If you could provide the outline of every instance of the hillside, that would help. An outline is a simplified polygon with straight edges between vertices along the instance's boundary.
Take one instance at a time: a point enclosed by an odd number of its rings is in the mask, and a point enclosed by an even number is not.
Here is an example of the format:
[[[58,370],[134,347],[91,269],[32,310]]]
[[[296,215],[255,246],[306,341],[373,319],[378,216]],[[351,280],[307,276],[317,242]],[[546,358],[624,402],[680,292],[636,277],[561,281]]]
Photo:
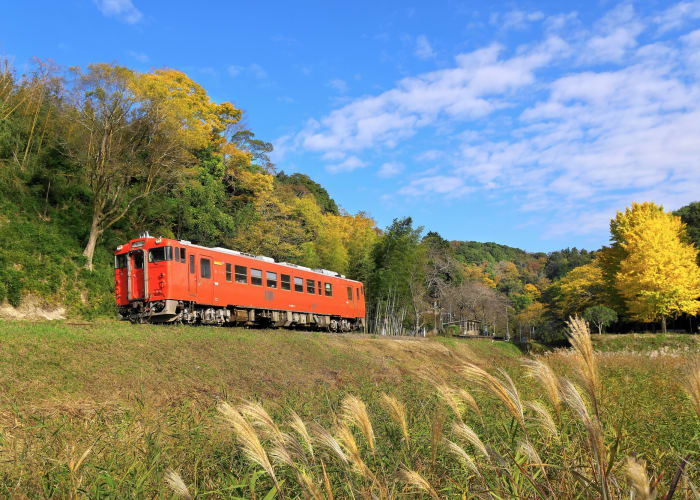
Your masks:
[[[376,455],[373,459],[360,433],[355,435],[369,466],[390,479],[392,491],[405,494],[412,489],[396,478],[403,466],[418,470],[443,497],[461,493],[468,476],[442,444],[437,449],[436,461],[431,462],[433,428],[441,421],[439,432],[449,437],[455,414],[420,373],[442,378],[451,385],[468,389],[475,396],[485,421],[459,402],[463,417],[491,446],[502,447],[497,438],[511,421],[502,405],[463,379],[457,368],[470,359],[495,374],[498,367],[511,374],[524,399],[538,398],[539,388],[522,370],[523,355],[512,344],[477,340],[376,338],[371,336],[197,327],[154,327],[104,321],[92,323],[0,322],[0,384],[4,397],[0,405],[1,438],[0,487],[1,496],[65,497],[74,491],[89,497],[169,497],[163,477],[169,467],[180,473],[193,494],[221,496],[262,497],[272,486],[270,479],[244,457],[235,435],[214,409],[221,400],[238,405],[243,399],[261,401],[275,421],[287,421],[293,408],[304,421],[331,428],[347,394],[354,394],[366,402],[376,436]],[[614,438],[613,428],[619,423],[624,426],[618,462],[633,451],[647,459],[654,472],[664,474],[661,484],[665,489],[681,455],[691,452],[691,462],[698,463],[697,418],[679,384],[689,353],[698,351],[694,336],[667,336],[678,345],[635,354],[628,348],[637,342],[594,337],[608,352],[598,358],[605,388],[603,400],[608,445]],[[381,392],[389,393],[405,404],[411,443],[410,451],[403,450],[401,434],[382,403]],[[343,480],[341,464],[316,443],[316,457],[323,457],[337,498],[346,496],[351,483],[360,488],[361,479]],[[543,356],[557,371],[571,375],[571,353],[559,350]],[[279,464],[275,470],[286,482],[293,498],[300,495],[293,472]],[[71,473],[69,465],[88,450],[83,463]],[[689,480],[700,481],[696,468],[690,468]],[[554,451],[543,444],[542,453]],[[572,425],[567,411],[561,415]]]
[[[697,236],[698,204],[680,208],[678,218],[652,203],[633,204],[633,211],[655,212],[634,230],[649,233],[632,256],[622,251],[623,234],[612,235],[610,251],[570,248],[548,253],[533,253],[491,242],[447,241],[427,228],[415,227],[411,217],[403,214],[381,229],[367,211],[345,212],[327,190],[304,173],[286,173],[269,159],[274,146],[247,128],[244,112],[229,102],[215,102],[201,85],[179,70],[164,68],[142,72],[112,63],[65,70],[38,62],[21,75],[5,61],[0,69],[0,315],[12,317],[114,318],[112,249],[146,230],[155,235],[187,240],[199,245],[225,247],[307,267],[329,269],[364,283],[369,330],[388,324],[393,335],[420,335],[441,330],[454,321],[476,321],[484,331],[536,338],[547,342],[563,339],[566,318],[603,306],[618,319],[608,326],[616,331],[628,331],[657,322],[675,329],[693,330],[700,279],[700,269],[695,264],[698,250],[689,243]],[[678,295],[677,283],[655,283],[668,306],[647,311],[640,299],[648,290],[621,295],[636,282],[632,271],[618,275],[617,269],[628,256],[652,276],[686,276]],[[655,250],[651,223],[666,229],[665,243]],[[663,259],[667,267],[655,271],[648,265],[659,253],[679,250]]]

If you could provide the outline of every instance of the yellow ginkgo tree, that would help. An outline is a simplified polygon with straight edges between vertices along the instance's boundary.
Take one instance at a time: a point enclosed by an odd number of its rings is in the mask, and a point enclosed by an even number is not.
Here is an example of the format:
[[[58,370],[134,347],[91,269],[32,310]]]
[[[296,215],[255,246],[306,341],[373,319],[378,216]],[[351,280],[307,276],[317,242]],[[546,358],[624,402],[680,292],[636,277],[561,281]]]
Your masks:
[[[623,213],[619,212],[610,225],[613,239],[624,253],[616,277],[616,288],[624,300],[630,318],[645,322],[661,321],[662,329],[666,333],[666,320],[684,313],[694,315],[700,310],[700,270],[696,261],[698,250],[687,238],[685,226],[678,217],[664,211],[663,208],[652,203],[634,204]]]

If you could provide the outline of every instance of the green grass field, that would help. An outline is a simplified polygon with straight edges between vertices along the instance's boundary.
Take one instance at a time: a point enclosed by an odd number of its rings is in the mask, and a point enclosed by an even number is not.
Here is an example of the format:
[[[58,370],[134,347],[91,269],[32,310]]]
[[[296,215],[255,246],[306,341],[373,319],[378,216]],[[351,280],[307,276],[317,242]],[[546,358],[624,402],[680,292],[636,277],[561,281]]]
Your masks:
[[[525,376],[524,355],[512,344],[479,340],[435,339],[390,339],[359,335],[335,335],[293,331],[135,325],[108,321],[91,323],[50,322],[0,322],[0,497],[113,497],[174,497],[164,479],[169,468],[178,472],[193,496],[260,498],[276,495],[271,478],[245,456],[234,428],[216,410],[220,401],[237,405],[246,400],[260,402],[277,424],[288,423],[292,409],[309,425],[313,422],[329,430],[339,429],[345,396],[352,394],[365,401],[377,443],[373,454],[360,428],[351,426],[368,476],[347,451],[350,466],[316,443],[316,454],[300,469],[272,461],[282,489],[277,495],[292,498],[314,497],[313,488],[302,491],[300,471],[326,496],[362,498],[372,493],[394,497],[480,497],[486,487],[526,498],[550,496],[552,491],[587,499],[595,489],[591,484],[557,484],[566,477],[561,465],[585,468],[585,431],[568,409],[556,420],[561,434],[556,442],[527,422],[523,431],[494,395],[478,389],[460,373],[460,366],[471,360],[495,375],[500,367],[512,377],[522,400],[546,400],[534,379]],[[664,495],[683,455],[691,457],[674,498],[693,498],[690,483],[700,486],[700,421],[681,385],[688,365],[700,350],[695,336],[593,336],[601,379],[600,401],[604,443],[611,455],[610,474],[621,479],[615,489],[629,499],[624,458],[633,453],[647,462],[647,472]],[[441,437],[456,440],[451,425],[462,417],[491,449],[518,465],[515,473],[504,473],[486,457],[476,461],[489,471],[480,477],[449,453]],[[456,404],[459,418],[425,376],[468,391],[475,397],[482,419],[461,400]],[[550,468],[546,474],[513,450],[526,433]],[[560,374],[573,376],[572,352],[562,349],[539,356]],[[393,396],[405,405],[409,444],[382,400],[382,392]],[[405,474],[405,469],[419,473],[433,489],[422,489]],[[258,428],[265,449],[275,440]],[[479,454],[473,443],[463,446],[474,458]]]

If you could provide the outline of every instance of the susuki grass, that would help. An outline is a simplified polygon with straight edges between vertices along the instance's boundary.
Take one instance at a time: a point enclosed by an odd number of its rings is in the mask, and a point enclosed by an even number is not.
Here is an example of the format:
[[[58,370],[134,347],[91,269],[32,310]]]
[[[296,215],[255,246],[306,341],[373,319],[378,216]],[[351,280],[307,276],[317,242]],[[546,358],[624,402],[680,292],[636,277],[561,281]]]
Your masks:
[[[12,323],[0,324],[0,384],[5,398],[0,401],[0,497],[88,497],[399,498],[654,498],[693,498],[699,482],[700,418],[698,410],[700,375],[694,353],[665,357],[627,350],[601,355],[594,350],[585,323],[571,323],[573,348],[533,358],[523,357],[510,344],[476,341],[408,340],[233,329],[142,327],[111,323],[74,326]]]
[[[353,496],[384,498],[409,492],[420,492],[432,498],[456,495],[493,498],[636,498],[644,500],[656,498],[661,478],[650,479],[645,460],[620,453],[621,428],[609,436],[611,429],[607,424],[600,376],[587,324],[578,318],[569,320],[570,341],[573,347],[573,371],[567,376],[558,376],[545,362],[529,360],[524,363],[526,371],[540,383],[542,399],[523,401],[514,380],[501,368],[496,376],[477,364],[472,356],[459,369],[464,381],[498,402],[511,422],[497,433],[487,433],[483,422],[480,418],[482,436],[463,420],[463,410],[457,401],[460,389],[446,384],[441,377],[423,371],[423,377],[431,380],[439,399],[455,414],[449,433],[440,439],[445,452],[463,468],[448,467],[449,478],[439,492],[417,468],[427,462],[427,457],[419,454],[405,455],[397,474],[389,474],[376,460],[375,453],[383,444],[376,443],[371,419],[364,402],[352,394],[342,401],[340,417],[332,432],[317,426],[318,442],[332,451],[338,466],[330,483]],[[280,461],[297,473],[297,491],[310,498],[319,497],[322,484],[329,484],[325,467],[310,465],[309,457],[296,455],[299,462]],[[396,399],[383,393],[382,399],[393,420],[399,423],[406,445],[410,442],[410,431],[406,423],[405,406]],[[700,371],[696,364],[688,370],[686,389],[692,405],[697,406],[700,386]],[[247,402],[240,405],[241,413],[247,413],[253,422],[266,421],[262,428],[277,429],[260,407]],[[247,454],[248,433],[254,427],[233,423],[232,428]],[[477,413],[479,407],[469,392],[465,392],[469,410]],[[433,425],[433,451],[444,426]],[[677,481],[672,481],[663,498],[670,499],[676,493]],[[362,450],[350,426],[360,431],[366,447]],[[282,432],[275,429],[270,440],[271,446],[280,446],[280,441],[273,436]],[[250,459],[263,466],[264,450]],[[695,492],[691,482],[686,480],[686,496]],[[685,459],[679,466],[676,476],[683,474],[686,464]],[[295,419],[294,426],[305,428],[306,424]],[[265,469],[277,485],[277,480],[271,469]],[[256,412],[245,411],[253,406]]]

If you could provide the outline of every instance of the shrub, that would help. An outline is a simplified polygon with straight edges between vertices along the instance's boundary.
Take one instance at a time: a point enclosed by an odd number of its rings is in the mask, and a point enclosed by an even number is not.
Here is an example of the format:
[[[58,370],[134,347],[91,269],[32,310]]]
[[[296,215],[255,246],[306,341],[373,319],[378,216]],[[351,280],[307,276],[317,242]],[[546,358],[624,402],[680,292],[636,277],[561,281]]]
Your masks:
[[[21,275],[19,271],[13,269],[5,272],[5,282],[7,301],[14,307],[18,307],[21,301],[23,287]]]

